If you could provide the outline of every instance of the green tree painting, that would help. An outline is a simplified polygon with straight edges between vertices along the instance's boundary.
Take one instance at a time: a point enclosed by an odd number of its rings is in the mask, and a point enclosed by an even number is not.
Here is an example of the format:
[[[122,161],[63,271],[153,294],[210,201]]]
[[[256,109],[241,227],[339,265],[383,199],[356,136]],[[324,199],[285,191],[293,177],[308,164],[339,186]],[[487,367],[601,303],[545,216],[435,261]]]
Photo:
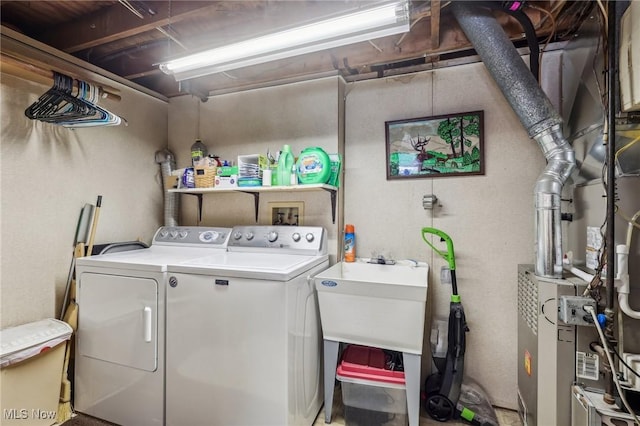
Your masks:
[[[385,123],[386,127],[387,179],[460,175],[471,174],[484,174],[483,129],[483,111],[474,111],[453,114],[389,121]]]
[[[479,137],[480,128],[479,115],[461,115],[463,116],[451,117],[440,122],[437,132],[440,137],[450,146],[453,158],[464,157],[465,153],[464,147],[472,147],[471,136]],[[457,147],[460,151],[455,151]]]

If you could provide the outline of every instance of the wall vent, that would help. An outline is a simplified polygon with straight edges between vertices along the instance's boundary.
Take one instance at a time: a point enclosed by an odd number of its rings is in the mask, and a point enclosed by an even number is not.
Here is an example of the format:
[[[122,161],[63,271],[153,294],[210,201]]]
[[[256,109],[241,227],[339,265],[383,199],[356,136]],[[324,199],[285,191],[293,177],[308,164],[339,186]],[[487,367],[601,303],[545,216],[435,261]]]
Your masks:
[[[527,274],[523,272],[518,272],[518,313],[525,321],[534,334],[537,335],[538,323],[538,309],[537,305],[538,301],[538,290],[534,281],[529,278]]]

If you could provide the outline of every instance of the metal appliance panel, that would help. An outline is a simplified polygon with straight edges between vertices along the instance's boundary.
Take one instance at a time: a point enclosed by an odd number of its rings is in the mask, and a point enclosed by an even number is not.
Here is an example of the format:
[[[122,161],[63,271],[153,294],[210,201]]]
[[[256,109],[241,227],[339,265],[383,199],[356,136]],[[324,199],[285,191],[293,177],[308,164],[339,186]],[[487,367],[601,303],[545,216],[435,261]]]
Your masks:
[[[632,415],[620,409],[618,404],[610,405],[604,401],[602,391],[590,390],[578,385],[571,387],[572,403],[572,419],[571,426],[637,426],[638,423],[634,421]]]
[[[103,302],[122,310],[118,302],[126,300],[125,305],[134,304],[136,290],[128,288],[131,281],[120,281],[124,278],[128,278],[142,284],[142,288],[147,289],[165,281],[163,273],[138,272],[136,276],[132,271],[120,271],[110,268],[78,267],[79,280],[78,285],[79,319],[76,343],[74,397],[74,408],[78,411],[117,424],[136,424],[136,426],[164,426],[164,290],[161,283],[158,298],[157,321],[154,328],[158,333],[153,335],[157,356],[151,357],[148,353],[140,360],[131,362],[125,358],[131,356],[131,347],[125,336],[130,332],[138,338],[139,333],[143,335],[142,330],[136,333],[130,323],[114,319],[110,322],[113,346],[96,343],[100,346],[92,345],[85,337],[95,340],[91,329],[98,327],[106,318],[104,314],[91,314],[91,305],[97,306],[101,313]],[[91,296],[92,290],[83,291],[83,276],[92,277],[101,276],[105,288],[101,291],[114,290],[105,300],[97,294]],[[154,297],[149,294],[142,294],[140,304]],[[119,280],[122,285],[110,286],[111,279]],[[85,295],[93,300],[88,306],[84,305]],[[107,351],[103,354],[98,347],[103,347]],[[135,312],[142,312],[138,305]],[[121,354],[112,354],[119,349]]]
[[[577,352],[585,354],[592,360],[593,354],[589,348],[589,343],[598,339],[594,328],[581,326],[567,325],[558,320],[558,301],[561,296],[574,296],[582,293],[587,283],[571,274],[562,279],[548,279],[535,276],[532,265],[519,265],[518,270],[518,381],[519,411],[525,426],[570,425],[571,394],[570,389],[575,380],[588,386],[601,387],[601,374],[596,381],[576,376],[576,360]]]
[[[74,408],[78,411],[119,425],[164,426],[165,398],[165,305],[166,272],[168,262],[179,262],[225,250],[231,228],[189,227],[161,227],[154,237],[152,246],[144,249],[79,258],[77,262],[79,318],[75,363]]]
[[[167,266],[168,272],[172,272],[208,275],[215,274],[223,274],[230,277],[253,278],[261,280],[288,281],[312,267],[329,259],[327,255],[299,255],[275,253],[271,254],[265,252],[259,253],[224,252],[189,260],[181,263]]]
[[[151,278],[145,278],[88,273],[83,273],[78,290],[79,315],[78,321],[81,326],[78,331],[78,351],[79,355],[147,371],[155,371],[158,366],[158,282]]]
[[[311,282],[306,278],[327,267],[327,261],[289,282],[230,277],[215,271],[210,275],[171,273],[167,293],[167,425],[202,424],[247,425],[264,425],[311,424],[320,409],[322,392],[320,369],[321,338],[316,296]]]

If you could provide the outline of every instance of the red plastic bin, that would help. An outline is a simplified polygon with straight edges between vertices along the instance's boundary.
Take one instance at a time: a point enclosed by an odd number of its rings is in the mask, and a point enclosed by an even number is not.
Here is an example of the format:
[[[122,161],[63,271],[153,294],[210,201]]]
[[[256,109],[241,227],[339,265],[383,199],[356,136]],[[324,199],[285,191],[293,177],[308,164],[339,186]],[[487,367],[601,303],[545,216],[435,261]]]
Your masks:
[[[386,360],[385,355],[382,349],[357,345],[349,345],[345,350],[340,364],[337,369],[337,374],[341,376],[356,379],[373,381],[405,385],[405,376],[403,371],[396,371],[385,369]]]

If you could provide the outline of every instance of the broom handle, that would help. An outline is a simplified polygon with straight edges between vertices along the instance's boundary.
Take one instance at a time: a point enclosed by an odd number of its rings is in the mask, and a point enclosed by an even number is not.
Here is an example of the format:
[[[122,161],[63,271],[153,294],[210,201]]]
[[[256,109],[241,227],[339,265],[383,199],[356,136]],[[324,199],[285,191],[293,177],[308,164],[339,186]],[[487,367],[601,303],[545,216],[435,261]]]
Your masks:
[[[91,256],[92,254],[94,243],[95,235],[99,217],[102,198],[103,197],[99,195],[97,198],[95,213],[93,219],[87,252],[87,256]]]
[[[67,278],[63,300],[59,319],[63,320],[69,301],[70,291],[75,269],[76,258],[84,256],[84,244],[87,240],[87,235],[89,232],[89,223],[93,212],[94,206],[88,203],[82,208],[76,229],[74,244],[74,251],[71,262]]]

